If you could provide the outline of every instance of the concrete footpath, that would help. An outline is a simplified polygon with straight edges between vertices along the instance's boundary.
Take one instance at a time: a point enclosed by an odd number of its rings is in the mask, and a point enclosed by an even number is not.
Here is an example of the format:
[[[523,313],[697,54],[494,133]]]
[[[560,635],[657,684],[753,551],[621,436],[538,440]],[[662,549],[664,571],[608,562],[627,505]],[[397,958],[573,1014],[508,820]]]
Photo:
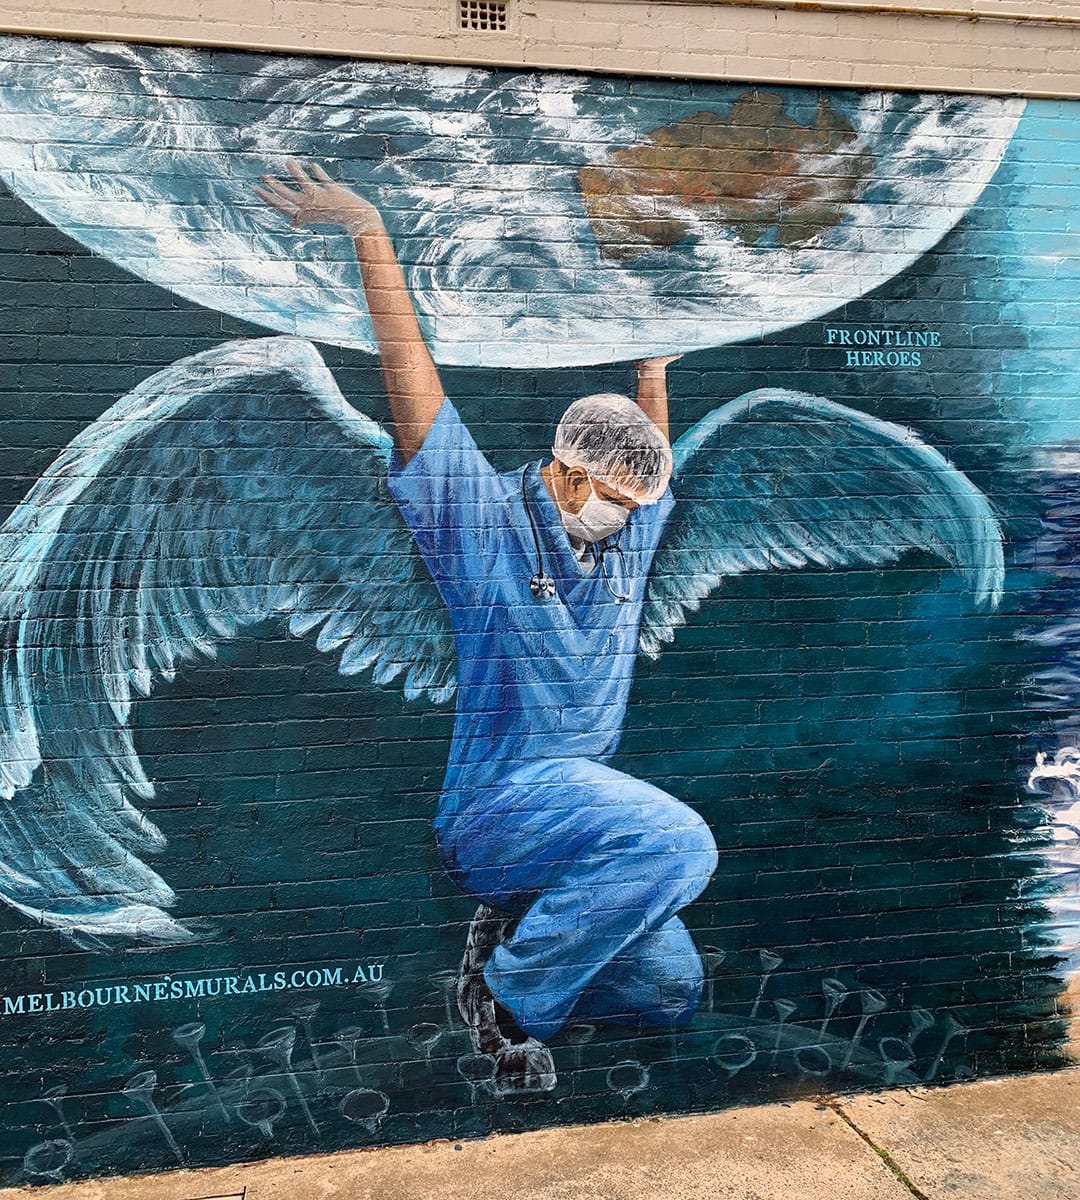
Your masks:
[[[0,1200],[348,1200],[798,1200],[938,1200],[1077,1200],[1080,1196],[1080,1067],[1055,1073],[955,1085],[735,1109],[712,1115],[569,1127],[460,1143],[443,1143],[271,1160],[229,1167],[29,1189],[0,1189]]]

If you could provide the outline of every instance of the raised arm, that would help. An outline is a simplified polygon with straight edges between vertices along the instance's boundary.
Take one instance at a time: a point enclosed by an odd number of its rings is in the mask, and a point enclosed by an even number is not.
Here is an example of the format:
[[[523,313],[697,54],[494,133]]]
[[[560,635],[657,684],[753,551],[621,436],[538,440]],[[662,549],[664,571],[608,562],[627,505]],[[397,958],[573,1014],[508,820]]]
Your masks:
[[[322,224],[338,225],[352,236],[381,362],[397,446],[407,462],[420,448],[443,403],[444,394],[434,362],[421,333],[409,291],[391,241],[376,206],[337,183],[317,164],[311,164],[307,171],[292,159],[285,164],[296,185],[291,188],[267,175],[262,178],[263,186],[254,188],[255,194],[289,219],[294,227]]]
[[[666,369],[670,363],[679,359],[682,355],[673,355],[663,357],[639,360],[636,364],[637,372],[637,403],[647,415],[669,440],[668,403]]]

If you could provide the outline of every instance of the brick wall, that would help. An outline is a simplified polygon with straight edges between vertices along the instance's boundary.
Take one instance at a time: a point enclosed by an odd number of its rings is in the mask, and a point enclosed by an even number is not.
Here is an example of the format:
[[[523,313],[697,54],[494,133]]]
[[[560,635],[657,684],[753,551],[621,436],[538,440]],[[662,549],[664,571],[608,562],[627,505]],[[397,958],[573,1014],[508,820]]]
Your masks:
[[[1046,1068],[1064,1061],[1063,985],[1076,954],[1075,888],[1051,895],[1048,874],[1073,870],[1074,636],[1078,172],[1076,104],[483,70],[14,38],[0,40],[0,518],[5,790],[0,815],[0,1041],[4,1048],[3,1164],[9,1183],[65,1178],[722,1106],[804,1093]],[[489,476],[548,458],[555,424],[576,396],[636,390],[634,359],[684,351],[668,369],[673,439],[697,426],[698,454],[677,443],[676,504],[650,570],[659,656],[579,642],[526,592],[533,552],[517,487]],[[317,161],[382,211],[446,391],[479,448],[451,461],[448,506],[412,511],[435,573],[473,570],[438,596],[385,484],[389,440],[367,424],[341,422],[341,399],[389,429],[391,414],[352,242],[329,224],[294,231],[251,191],[264,171],[284,178],[286,154]],[[484,898],[519,918],[541,899],[553,913],[530,976],[505,949],[499,995],[550,1047],[552,1074],[524,1094],[492,1076],[506,1056],[476,1053],[454,997],[469,924]],[[455,753],[454,699],[405,694],[389,663],[452,662],[445,603],[490,635],[504,690],[459,692],[465,723],[490,733],[535,721],[541,750],[472,748],[459,780],[488,823],[433,822]],[[565,947],[584,937],[576,966],[619,984],[622,1010],[596,991],[549,1020],[534,1012],[558,992],[578,997]],[[562,603],[576,585],[556,512],[538,481],[533,499]],[[521,682],[528,657],[563,664],[573,687]],[[498,522],[454,524],[481,483]],[[518,755],[542,773],[510,794],[499,772]],[[124,799],[156,823],[160,840],[117,816]],[[621,610],[592,573],[598,623]],[[117,740],[128,723],[145,782]],[[603,691],[628,661],[632,689]]]
[[[212,0],[180,7],[157,0],[91,0],[87,3],[0,1],[0,29],[81,37],[108,37],[434,61],[779,82],[1070,96],[1080,92],[1077,69],[1080,5],[1039,0],[968,0],[950,5],[837,3],[802,9],[783,0],[757,2],[649,3],[638,0],[510,0],[507,32],[461,32],[452,0],[403,0],[393,3],[313,3],[302,0]],[[970,10],[973,20],[955,15]]]

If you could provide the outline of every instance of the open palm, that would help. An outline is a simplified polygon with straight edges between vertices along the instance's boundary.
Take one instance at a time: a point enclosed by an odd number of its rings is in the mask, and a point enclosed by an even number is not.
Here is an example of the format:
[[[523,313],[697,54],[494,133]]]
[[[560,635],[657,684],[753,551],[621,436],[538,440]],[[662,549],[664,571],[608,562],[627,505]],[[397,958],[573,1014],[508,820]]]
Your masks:
[[[262,176],[262,185],[253,188],[256,195],[288,219],[293,227],[327,224],[343,226],[354,238],[383,228],[381,218],[375,206],[332,179],[318,163],[311,163],[307,171],[294,159],[286,159],[286,168],[297,186],[291,187],[269,175]]]

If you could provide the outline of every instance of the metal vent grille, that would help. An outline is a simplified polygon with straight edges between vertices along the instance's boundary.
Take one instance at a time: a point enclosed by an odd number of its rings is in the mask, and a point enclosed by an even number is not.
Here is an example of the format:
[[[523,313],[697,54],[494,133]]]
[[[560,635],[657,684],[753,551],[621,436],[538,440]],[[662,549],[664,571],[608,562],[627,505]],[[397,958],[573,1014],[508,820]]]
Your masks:
[[[472,31],[506,31],[508,27],[508,0],[458,0],[459,28]]]

